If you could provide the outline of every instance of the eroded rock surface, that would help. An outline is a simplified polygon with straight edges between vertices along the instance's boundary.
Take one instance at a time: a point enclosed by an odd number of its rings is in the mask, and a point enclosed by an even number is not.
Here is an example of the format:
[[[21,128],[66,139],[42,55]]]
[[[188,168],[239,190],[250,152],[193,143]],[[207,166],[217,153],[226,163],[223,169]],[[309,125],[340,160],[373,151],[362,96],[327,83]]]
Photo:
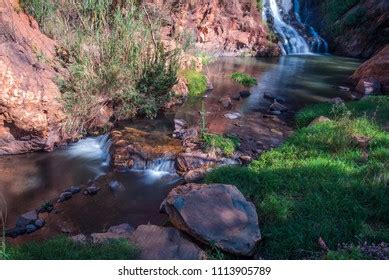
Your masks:
[[[5,0],[0,3],[0,154],[14,154],[40,150],[52,150],[55,144],[61,141],[61,133],[60,129],[64,116],[60,101],[60,92],[54,80],[57,75],[58,66],[54,62],[56,50],[55,42],[41,33],[35,20],[22,12],[16,12],[21,10],[17,1],[11,0]]]
[[[258,242],[260,241],[261,237],[256,210],[254,205],[246,200],[236,187],[231,185],[215,184],[210,185],[200,184],[186,184],[173,189],[161,205],[161,211],[167,213],[172,224],[177,228],[187,233],[202,242],[206,244],[215,246],[225,251],[241,255],[252,255]]]

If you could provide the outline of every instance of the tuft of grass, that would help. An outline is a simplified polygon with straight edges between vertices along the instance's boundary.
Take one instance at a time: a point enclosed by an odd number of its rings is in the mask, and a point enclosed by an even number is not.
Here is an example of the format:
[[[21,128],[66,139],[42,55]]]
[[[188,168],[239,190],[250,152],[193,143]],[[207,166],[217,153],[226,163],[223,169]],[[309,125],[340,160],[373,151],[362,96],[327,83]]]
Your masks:
[[[208,133],[204,133],[202,136],[202,139],[207,149],[219,149],[227,156],[232,156],[240,144],[240,139],[236,137],[230,136],[225,136]]]
[[[202,96],[206,91],[208,87],[207,79],[205,75],[202,73],[195,70],[190,69],[186,70],[182,73],[182,74],[185,79],[186,79],[188,86],[189,91],[189,95],[190,97],[197,96]]]
[[[30,242],[20,246],[8,247],[8,251],[9,259],[18,260],[121,260],[136,259],[138,255],[138,251],[135,246],[129,243],[128,240],[117,240],[101,244],[78,244],[74,242],[69,238],[64,236],[59,237],[41,242]]]
[[[224,183],[236,185],[248,199],[252,200],[257,207],[263,239],[260,250],[262,257],[269,259],[313,259],[322,258],[324,254],[317,240],[321,237],[331,249],[330,258],[359,258],[361,255],[335,253],[340,243],[357,244],[361,241],[373,242],[389,242],[389,203],[388,173],[389,167],[389,133],[376,124],[375,118],[388,121],[389,104],[385,101],[379,101],[375,98],[369,98],[358,104],[353,102],[345,105],[352,111],[339,117],[335,120],[306,127],[301,126],[310,122],[315,116],[324,114],[308,108],[301,119],[300,128],[280,147],[264,153],[247,167],[221,167],[211,172],[206,178],[207,183]],[[371,139],[365,151],[352,140],[354,135],[364,136]],[[330,113],[332,108],[327,105],[319,105]],[[377,102],[381,105],[377,111]]]
[[[250,87],[256,85],[257,85],[257,80],[253,77],[245,73],[236,72],[232,74],[231,77],[234,81],[246,87]]]
[[[384,125],[388,122],[389,118],[389,113],[388,109],[389,105],[389,96],[369,96],[360,101],[348,102],[342,105],[334,105],[325,103],[321,104],[317,104],[309,106],[300,111],[296,115],[296,121],[297,127],[303,127],[308,125],[312,121],[316,118],[320,116],[324,116],[328,117],[332,119],[334,118],[336,119],[343,116],[346,112],[351,112],[353,117],[361,117],[365,116],[371,119],[373,119],[379,124]]]
[[[367,260],[371,258],[365,254],[356,246],[351,246],[353,247],[346,249],[348,250],[342,249],[334,250],[330,250],[325,257],[326,260]]]

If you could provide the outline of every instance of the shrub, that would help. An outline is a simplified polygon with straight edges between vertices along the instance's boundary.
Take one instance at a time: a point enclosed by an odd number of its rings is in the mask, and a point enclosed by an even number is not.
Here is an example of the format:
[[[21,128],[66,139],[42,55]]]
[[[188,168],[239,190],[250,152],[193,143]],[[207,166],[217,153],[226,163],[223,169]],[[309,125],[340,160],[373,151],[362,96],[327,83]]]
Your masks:
[[[246,87],[250,87],[256,85],[257,85],[257,80],[253,77],[245,73],[242,73],[236,72],[232,74],[231,77],[234,81]]]
[[[232,156],[233,154],[239,146],[240,142],[239,138],[230,136],[228,137],[223,136],[214,134],[206,133],[202,134],[202,139],[208,149],[213,149],[217,148],[221,150],[226,156]]]
[[[206,91],[208,87],[208,85],[206,76],[202,73],[195,70],[189,69],[184,71],[182,75],[186,79],[188,86],[189,92],[189,96],[199,96],[203,95]]]
[[[177,82],[178,58],[178,51],[166,51],[156,34],[159,29],[158,20],[151,21],[135,1],[129,1],[123,2],[122,6],[113,6],[112,1],[107,0],[91,1],[72,0],[68,1],[26,1],[22,2],[24,8],[38,18],[44,31],[60,42],[61,60],[69,69],[70,77],[60,82],[65,108],[69,116],[65,128],[69,133],[86,132],[101,106],[105,104],[113,104],[115,119],[131,118],[138,115],[154,118],[170,97],[171,88]],[[54,16],[49,16],[54,12],[46,13],[46,6],[55,7]]]

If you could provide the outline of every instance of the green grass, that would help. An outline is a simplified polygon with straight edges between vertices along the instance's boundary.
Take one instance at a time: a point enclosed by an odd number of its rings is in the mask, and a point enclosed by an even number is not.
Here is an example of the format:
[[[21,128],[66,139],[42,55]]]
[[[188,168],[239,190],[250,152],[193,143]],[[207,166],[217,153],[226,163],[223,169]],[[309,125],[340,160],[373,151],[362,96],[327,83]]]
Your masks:
[[[234,81],[246,87],[250,87],[256,85],[257,85],[257,80],[253,77],[245,73],[236,72],[232,74],[231,77]]]
[[[203,73],[193,70],[189,69],[184,71],[182,75],[187,81],[189,91],[189,95],[190,97],[197,96],[202,96],[206,91],[208,87],[207,79],[205,75]]]
[[[330,250],[326,256],[326,260],[366,260],[370,259],[370,257],[363,253],[360,249],[355,246],[352,246],[349,250],[341,249],[334,251]]]
[[[74,242],[69,237],[59,237],[41,242],[30,242],[20,246],[7,246],[7,259],[18,260],[120,260],[137,259],[138,252],[134,245],[130,244],[127,240],[118,240],[107,243],[94,245],[90,244],[81,245]]]
[[[261,255],[268,259],[300,259],[307,258],[316,259],[325,257],[317,241],[320,237],[326,242],[331,251],[327,258],[346,258],[350,256],[356,258],[355,254],[341,255],[337,250],[339,243],[357,244],[361,241],[374,242],[389,241],[389,161],[389,134],[376,124],[372,117],[379,116],[384,122],[389,110],[389,103],[370,98],[358,103],[349,103],[346,107],[351,109],[352,113],[343,115],[336,120],[307,127],[302,126],[318,115],[322,115],[324,111],[318,112],[309,108],[300,113],[300,128],[280,147],[266,152],[247,167],[221,167],[210,173],[205,180],[209,183],[225,183],[237,185],[244,195],[254,202],[258,210],[263,239],[260,250]],[[351,138],[356,135],[372,138],[366,152],[361,150]],[[382,107],[377,111],[377,101]],[[321,109],[325,105],[318,105]]]
[[[217,148],[221,150],[226,156],[232,156],[240,144],[240,142],[239,138],[230,136],[225,136],[207,133],[203,133],[202,139],[207,149],[213,149]]]
[[[348,102],[344,105],[334,105],[325,103],[313,105],[306,108],[297,113],[296,118],[296,123],[298,127],[303,127],[308,125],[311,121],[320,116],[325,116],[331,118],[337,118],[343,115],[346,111],[350,111],[354,117],[360,117],[365,116],[369,118],[374,119],[378,124],[383,125],[387,124],[389,121],[389,96],[370,96],[360,101]]]

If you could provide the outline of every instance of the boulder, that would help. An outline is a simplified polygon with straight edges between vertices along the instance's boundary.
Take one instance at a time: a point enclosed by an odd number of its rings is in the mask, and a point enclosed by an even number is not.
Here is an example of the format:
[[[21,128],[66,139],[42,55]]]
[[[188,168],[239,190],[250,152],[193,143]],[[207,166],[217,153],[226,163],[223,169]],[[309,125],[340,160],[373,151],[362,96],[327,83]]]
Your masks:
[[[253,255],[257,244],[261,239],[257,213],[254,205],[246,200],[236,187],[231,185],[215,184],[210,185],[200,184],[187,184],[175,188],[171,191],[161,205],[161,211],[168,214],[170,222],[177,228],[187,233],[201,242],[218,248],[231,253],[248,256]]]
[[[97,194],[101,189],[101,188],[93,184],[92,185],[85,188],[84,195],[88,195],[92,196]]]
[[[34,224],[37,219],[38,219],[38,215],[36,211],[34,210],[32,211],[30,211],[24,214],[19,217],[18,218],[16,222],[16,227],[24,227],[30,224]]]
[[[225,109],[231,109],[232,107],[232,101],[230,97],[223,97],[219,99],[219,101]]]
[[[38,231],[38,227],[33,224],[30,224],[26,226],[26,233],[29,234],[30,234],[36,231],[37,229]]]
[[[224,115],[224,117],[231,120],[235,120],[241,118],[241,114],[237,112],[233,112],[235,113],[228,113]]]
[[[153,225],[140,225],[133,234],[130,239],[138,248],[140,251],[140,259],[147,260],[198,260],[205,259],[206,255],[198,246],[184,238],[182,234],[174,228],[168,227],[161,227]]]
[[[72,198],[73,195],[72,192],[68,191],[64,191],[66,192],[61,193],[57,201],[58,202],[63,202]]]
[[[370,78],[362,78],[358,83],[355,89],[357,91],[366,95],[376,94],[380,94],[382,91],[380,82],[378,80]]]
[[[5,232],[5,235],[6,237],[15,238],[26,233],[26,228],[25,226],[23,227],[16,227],[11,229],[7,229]]]
[[[130,238],[134,230],[132,226],[128,224],[121,224],[119,225],[110,227],[107,232],[103,233],[92,233],[90,237],[91,237],[92,243],[97,244],[106,242],[110,240],[121,239],[126,239]]]
[[[277,112],[275,111],[284,112],[288,110],[286,106],[282,105],[282,104],[275,100],[270,106],[270,108],[269,108],[271,112]]]
[[[316,118],[309,124],[309,126],[313,126],[317,124],[331,121],[330,119],[324,116],[320,116]]]

